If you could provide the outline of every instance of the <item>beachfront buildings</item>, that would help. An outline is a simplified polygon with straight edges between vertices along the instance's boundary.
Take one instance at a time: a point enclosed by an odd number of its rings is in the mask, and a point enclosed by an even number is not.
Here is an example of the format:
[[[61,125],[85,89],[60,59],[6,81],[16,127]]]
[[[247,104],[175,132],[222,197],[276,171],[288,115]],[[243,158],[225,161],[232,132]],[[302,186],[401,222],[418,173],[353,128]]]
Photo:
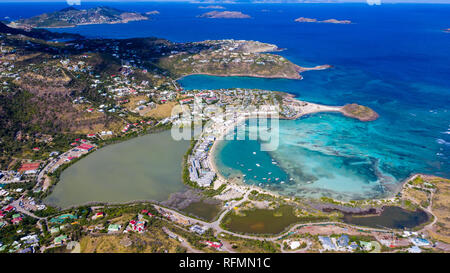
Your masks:
[[[209,150],[213,144],[215,140],[215,136],[208,136],[200,139],[195,146],[193,150],[193,154],[190,155],[188,161],[189,177],[191,181],[196,182],[199,186],[204,187],[210,186],[216,177],[216,172],[212,171],[210,165],[208,155]]]

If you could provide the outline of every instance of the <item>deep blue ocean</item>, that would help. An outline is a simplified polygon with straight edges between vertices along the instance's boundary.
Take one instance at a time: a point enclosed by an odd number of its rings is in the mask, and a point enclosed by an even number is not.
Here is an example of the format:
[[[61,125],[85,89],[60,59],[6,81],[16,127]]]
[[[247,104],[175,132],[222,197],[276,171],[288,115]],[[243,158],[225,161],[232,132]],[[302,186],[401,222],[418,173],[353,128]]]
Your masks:
[[[209,19],[195,17],[210,10],[199,9],[200,4],[176,3],[108,3],[108,5],[125,10],[142,12],[158,10],[161,14],[153,16],[153,20],[113,25],[93,25],[57,30],[78,33],[90,37],[120,38],[154,36],[178,42],[228,38],[254,40],[275,44],[286,49],[279,53],[300,66],[329,64],[334,67],[328,70],[305,72],[303,80],[261,79],[257,78],[196,76],[184,77],[180,82],[186,89],[199,88],[210,89],[238,87],[257,88],[289,92],[304,100],[325,104],[340,105],[353,102],[369,106],[381,115],[377,121],[365,123],[336,114],[317,114],[294,121],[280,121],[281,141],[279,149],[269,154],[260,152],[258,141],[229,141],[220,143],[216,160],[224,176],[245,176],[245,182],[292,195],[306,197],[328,196],[345,200],[388,197],[395,193],[405,178],[417,172],[450,177],[450,34],[441,30],[450,27],[450,5],[414,4],[384,4],[380,6],[371,6],[364,4],[224,4],[227,10],[238,11],[251,15],[252,19]],[[16,19],[64,8],[67,4],[41,4],[0,4],[0,20],[6,16]],[[333,18],[353,21],[351,25],[302,23],[293,22],[298,17],[316,18],[322,20]],[[86,3],[82,8],[100,5],[95,3]]]

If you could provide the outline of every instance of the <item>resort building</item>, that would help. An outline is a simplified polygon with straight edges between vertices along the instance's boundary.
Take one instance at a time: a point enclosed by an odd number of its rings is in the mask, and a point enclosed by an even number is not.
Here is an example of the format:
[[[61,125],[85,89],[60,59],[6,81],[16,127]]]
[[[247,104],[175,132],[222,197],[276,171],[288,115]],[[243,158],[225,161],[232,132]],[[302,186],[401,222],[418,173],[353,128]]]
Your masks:
[[[322,246],[325,250],[337,250],[337,248],[336,246],[330,238],[331,237],[318,236],[319,241],[321,242]]]

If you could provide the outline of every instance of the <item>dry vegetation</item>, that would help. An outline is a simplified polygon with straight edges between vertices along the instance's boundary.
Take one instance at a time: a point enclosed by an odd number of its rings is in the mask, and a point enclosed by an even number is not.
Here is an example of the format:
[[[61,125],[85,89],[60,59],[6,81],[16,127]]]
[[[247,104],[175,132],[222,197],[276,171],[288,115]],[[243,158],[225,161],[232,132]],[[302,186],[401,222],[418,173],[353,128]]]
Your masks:
[[[159,105],[159,103],[156,108],[152,109],[144,109],[143,111],[139,111],[142,116],[155,118],[156,119],[161,119],[169,117],[172,115],[172,111],[173,107],[178,103],[175,102],[169,102],[167,103]]]
[[[433,228],[430,232],[430,236],[438,240],[442,241],[446,243],[450,243],[450,218],[449,214],[450,210],[450,180],[441,178],[434,177],[425,180],[436,186],[436,191],[433,197],[432,204],[431,208],[433,213],[437,218],[437,221]]]
[[[353,103],[354,104],[349,104],[345,105],[342,109],[342,113],[347,116],[351,117],[356,118],[362,121],[369,121],[376,120],[379,116],[376,112],[371,109],[371,108]]]
[[[160,229],[155,228],[145,233],[140,234],[134,233],[115,235],[111,235],[87,236],[81,239],[80,244],[82,253],[143,253],[168,252],[172,253],[176,252],[177,248],[180,244],[177,240],[168,239],[167,235]]]

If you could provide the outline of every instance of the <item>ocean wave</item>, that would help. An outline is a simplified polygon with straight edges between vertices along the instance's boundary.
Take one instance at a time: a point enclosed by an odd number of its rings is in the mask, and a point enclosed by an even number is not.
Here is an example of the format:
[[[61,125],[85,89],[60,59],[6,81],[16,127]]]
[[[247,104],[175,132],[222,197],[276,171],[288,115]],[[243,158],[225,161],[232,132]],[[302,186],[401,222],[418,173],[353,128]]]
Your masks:
[[[444,145],[450,145],[450,142],[448,142],[442,139],[438,139],[435,141],[439,144]]]

